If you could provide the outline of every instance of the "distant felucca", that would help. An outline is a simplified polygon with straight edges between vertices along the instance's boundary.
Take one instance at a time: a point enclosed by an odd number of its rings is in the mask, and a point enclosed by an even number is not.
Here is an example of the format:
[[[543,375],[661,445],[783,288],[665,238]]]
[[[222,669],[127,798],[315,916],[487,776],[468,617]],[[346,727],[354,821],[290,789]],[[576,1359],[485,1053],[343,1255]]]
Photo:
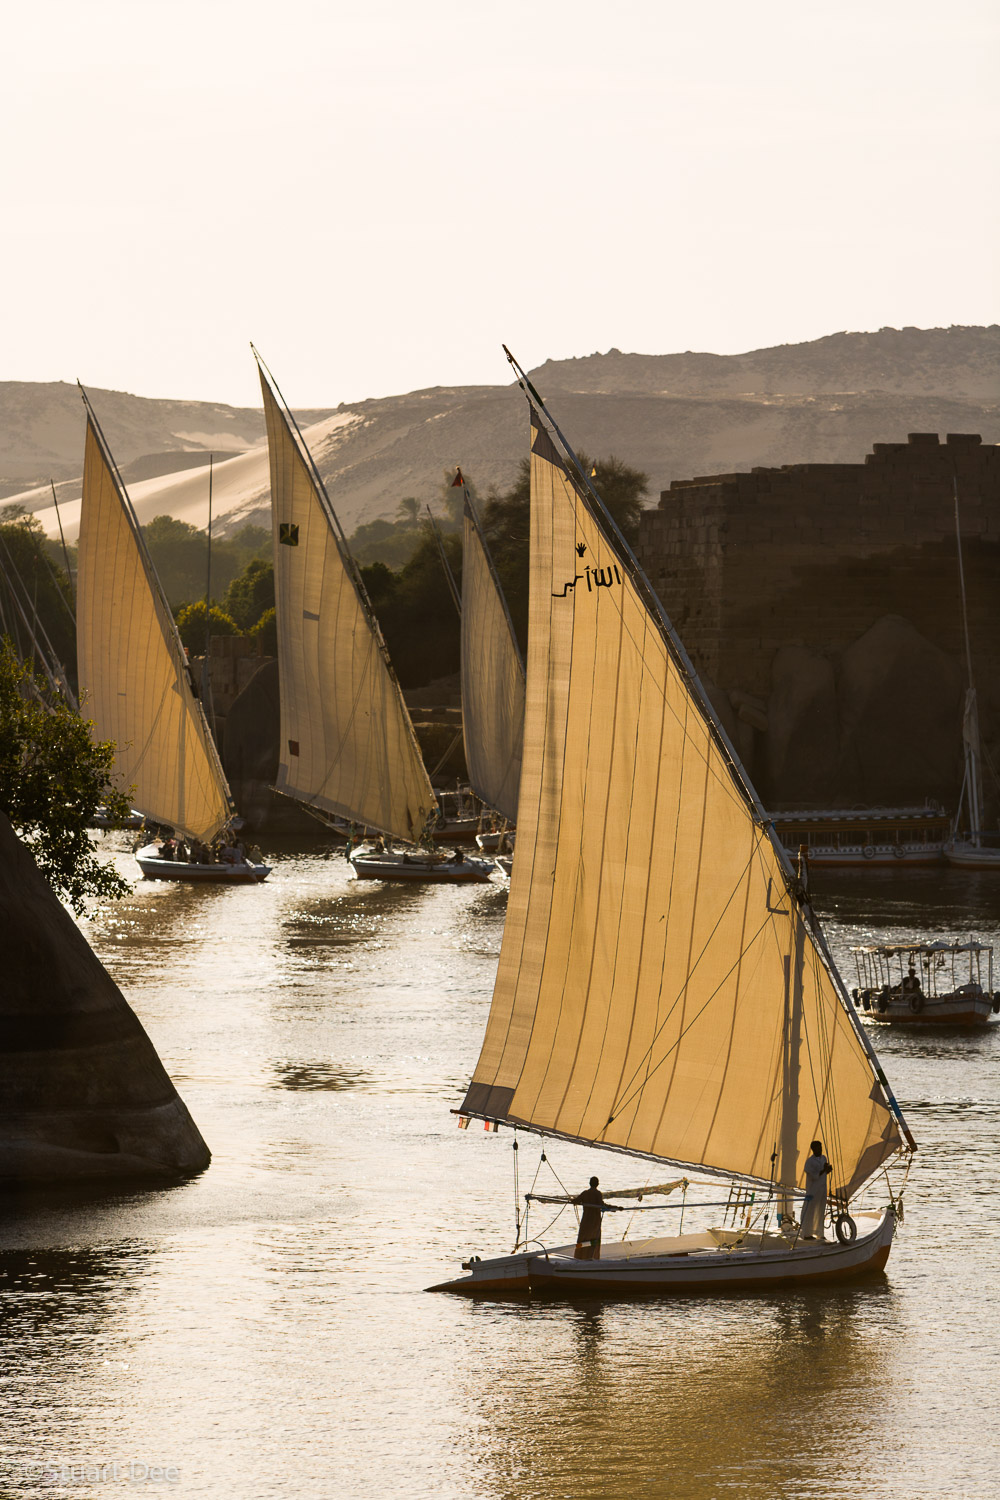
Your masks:
[[[469,784],[481,802],[504,820],[501,829],[479,834],[475,840],[481,849],[503,856],[507,875],[516,819],[523,744],[525,685],[524,664],[499,579],[464,476],[459,467],[450,487],[462,490],[464,517],[461,592],[457,589],[439,533],[431,515],[445,572],[461,621],[461,688],[463,738]]]
[[[519,1214],[517,1243],[509,1256],[465,1261],[468,1277],[433,1288],[473,1295],[544,1290],[566,1293],[704,1291],[818,1281],[883,1267],[890,1252],[899,1200],[867,1217],[852,1202],[891,1159],[907,1159],[914,1143],[830,956],[809,901],[654,592],[527,377],[511,357],[531,412],[531,573],[524,759],[518,807],[520,838],[493,1000],[480,1058],[460,1112],[460,1124],[473,1117],[680,1167],[730,1184],[731,1225],[606,1244],[599,1258],[577,1258],[573,1245],[541,1249]],[[821,1223],[800,1229],[795,1213],[812,1140],[825,1145],[837,1238],[825,1240]],[[676,1183],[606,1195],[633,1198],[688,1186]]]
[[[85,713],[94,721],[98,737],[116,742],[116,768],[125,784],[135,786],[134,802],[147,819],[206,847],[233,822],[236,810],[173,617],[143,540],[139,523],[86,392],[81,389],[88,418],[78,548],[77,611],[78,680]],[[161,857],[157,843],[139,850],[136,857],[146,878],[202,883],[257,883],[268,875],[270,867],[238,857],[229,862]]]
[[[525,701],[525,669],[518,642],[490,551],[460,469],[454,482],[463,488],[464,518],[462,586],[462,707],[466,757],[470,783],[485,804],[497,811],[512,829],[516,823],[523,748]]]
[[[463,882],[488,880],[492,867],[485,861],[417,847],[439,811],[407,708],[358,569],[321,478],[294,419],[256,349],[269,444],[280,696],[280,752],[275,788],[343,829],[346,823],[380,835],[390,846],[351,852],[350,859],[359,878],[402,881]],[[391,847],[393,838],[411,846],[402,852]]]

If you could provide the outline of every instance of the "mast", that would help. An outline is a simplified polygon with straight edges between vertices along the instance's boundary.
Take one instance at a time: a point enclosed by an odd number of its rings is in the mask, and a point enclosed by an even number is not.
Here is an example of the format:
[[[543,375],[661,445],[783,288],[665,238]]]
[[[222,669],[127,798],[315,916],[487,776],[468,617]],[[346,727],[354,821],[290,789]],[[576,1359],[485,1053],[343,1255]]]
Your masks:
[[[50,484],[60,537],[66,571],[71,593],[75,596],[75,591],[72,571],[70,567],[68,552],[54,480],[50,479]]]
[[[462,608],[461,599],[456,581],[444,547],[443,538],[429,505],[426,511],[438,549],[440,558],[448,585],[450,594],[460,620],[462,616]]]
[[[967,674],[967,686],[963,719],[963,737],[965,768],[964,786],[968,791],[969,818],[970,822],[969,837],[973,848],[979,848],[981,844],[982,814],[983,804],[981,775],[977,693],[974,682],[960,521],[958,480],[956,472],[953,476],[954,511],[959,580]],[[956,823],[956,837],[958,832],[957,824],[961,814],[961,798]]]
[[[213,471],[214,455],[209,453],[207,545],[205,608],[205,647],[202,671],[201,698],[206,711],[206,717],[210,714],[214,725],[215,718],[211,692],[210,665],[209,661],[210,655],[211,627],[210,614],[211,604],[212,520],[213,488]]]

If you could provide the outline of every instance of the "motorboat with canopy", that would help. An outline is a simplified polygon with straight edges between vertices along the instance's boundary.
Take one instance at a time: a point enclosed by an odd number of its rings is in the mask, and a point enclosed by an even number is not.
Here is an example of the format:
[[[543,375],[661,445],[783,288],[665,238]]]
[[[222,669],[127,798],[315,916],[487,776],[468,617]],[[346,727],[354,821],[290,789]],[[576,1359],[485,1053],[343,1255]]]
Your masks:
[[[259,883],[270,873],[269,866],[247,859],[231,842],[232,859],[208,858],[212,843],[235,823],[236,815],[231,794],[177,628],[145,543],[126,489],[86,392],[81,388],[87,419],[77,570],[77,640],[79,685],[85,713],[93,720],[98,738],[115,742],[115,768],[147,823],[162,826],[190,841],[198,857],[162,858],[162,844],[152,843],[139,849],[135,855],[145,877],[203,884]]]
[[[858,984],[851,992],[856,1005],[874,1020],[907,1025],[986,1026],[1000,1014],[1000,992],[993,989],[993,952],[990,945],[971,939],[965,942],[918,942],[859,946],[852,949],[856,964]]]
[[[629,1187],[647,1196],[636,1212],[686,1212],[687,1228],[605,1244],[598,1259],[577,1259],[573,1245],[546,1246],[533,1239],[519,1205],[516,1243],[511,1254],[464,1260],[465,1276],[431,1288],[465,1294],[714,1291],[841,1278],[885,1266],[901,1203],[885,1169],[905,1166],[915,1146],[874,1050],[841,981],[807,895],[651,586],[523,369],[508,355],[529,405],[531,488],[530,602],[524,749],[518,806],[519,840],[494,993],[479,1061],[458,1113],[460,1122],[524,1132],[609,1150],[682,1170],[671,1189]],[[838,1229],[832,1241],[799,1234],[805,1163],[818,1139],[832,1167],[828,1197]],[[692,1229],[688,1184],[714,1182],[723,1223]],[[873,1213],[863,1213],[862,1190],[874,1183],[882,1196]]]
[[[280,704],[280,749],[275,788],[349,835],[349,857],[359,879],[443,882],[487,881],[492,871],[488,862],[463,855],[458,861],[439,849],[423,847],[439,810],[404,699],[362,579],[323,482],[296,422],[256,349],[269,446]],[[378,847],[353,847],[354,828],[378,837]]]

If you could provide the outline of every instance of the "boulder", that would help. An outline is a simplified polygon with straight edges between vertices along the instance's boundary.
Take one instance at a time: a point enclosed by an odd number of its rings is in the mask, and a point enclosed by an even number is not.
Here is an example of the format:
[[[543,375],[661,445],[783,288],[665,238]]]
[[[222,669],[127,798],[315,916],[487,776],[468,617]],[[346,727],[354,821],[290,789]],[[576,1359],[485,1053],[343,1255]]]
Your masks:
[[[126,1178],[168,1179],[200,1172],[210,1162],[210,1152],[132,1009],[38,870],[27,848],[18,840],[7,818],[0,812],[0,1084],[0,1184],[7,1186],[43,1181]]]

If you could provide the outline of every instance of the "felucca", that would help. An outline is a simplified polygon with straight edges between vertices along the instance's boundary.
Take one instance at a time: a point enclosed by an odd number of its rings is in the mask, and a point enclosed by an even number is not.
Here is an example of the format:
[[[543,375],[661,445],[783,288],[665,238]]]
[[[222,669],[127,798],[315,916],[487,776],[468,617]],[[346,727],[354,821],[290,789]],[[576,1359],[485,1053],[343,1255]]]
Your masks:
[[[651,586],[520,366],[511,358],[531,414],[531,564],[524,756],[518,808],[519,841],[495,988],[482,1051],[459,1116],[619,1152],[728,1184],[736,1223],[692,1231],[678,1232],[605,1244],[599,1259],[577,1259],[572,1244],[540,1249],[519,1211],[517,1242],[511,1255],[466,1260],[468,1276],[432,1288],[474,1295],[542,1289],[562,1293],[708,1291],[848,1276],[884,1266],[891,1246],[900,1198],[867,1217],[857,1212],[858,1194],[889,1163],[905,1164],[914,1144],[867,1036],[851,1005],[800,883]],[[829,1181],[837,1238],[803,1238],[795,1213],[813,1140],[821,1140],[833,1168]],[[688,1189],[688,1177],[626,1192],[632,1200]]]
[[[1000,870],[1000,838],[994,833],[983,832],[984,798],[981,767],[982,755],[977,693],[974,681],[962,547],[958,484],[957,477],[954,482],[954,510],[961,606],[966,662],[967,679],[962,728],[964,759],[964,777],[951,838],[944,846],[944,855],[949,864],[967,868]],[[961,833],[963,812],[967,814],[968,830]]]
[[[134,786],[134,802],[147,821],[168,827],[193,843],[197,857],[165,858],[154,842],[135,855],[146,878],[201,883],[258,883],[270,870],[233,852],[225,861],[207,859],[208,846],[233,823],[236,810],[173,617],[142,537],[141,528],[86,392],[81,389],[88,418],[78,547],[77,640],[79,685],[85,713],[94,720],[98,737],[116,742],[115,766],[125,784]]]
[[[378,848],[351,851],[350,859],[359,878],[440,883],[486,881],[492,867],[485,861],[418,846],[437,814],[437,804],[404,700],[364,585],[321,478],[294,419],[256,349],[269,444],[280,699],[280,752],[275,788],[341,828],[351,824],[380,835]],[[412,847],[401,851],[391,847],[394,838]]]
[[[483,802],[499,814],[510,831],[516,826],[523,746],[525,699],[525,669],[512,622],[490,551],[461,470],[453,483],[462,487],[464,504],[461,661],[463,729],[467,767],[471,785]],[[512,848],[510,832],[503,831],[495,841],[481,835],[480,845],[506,857]]]

